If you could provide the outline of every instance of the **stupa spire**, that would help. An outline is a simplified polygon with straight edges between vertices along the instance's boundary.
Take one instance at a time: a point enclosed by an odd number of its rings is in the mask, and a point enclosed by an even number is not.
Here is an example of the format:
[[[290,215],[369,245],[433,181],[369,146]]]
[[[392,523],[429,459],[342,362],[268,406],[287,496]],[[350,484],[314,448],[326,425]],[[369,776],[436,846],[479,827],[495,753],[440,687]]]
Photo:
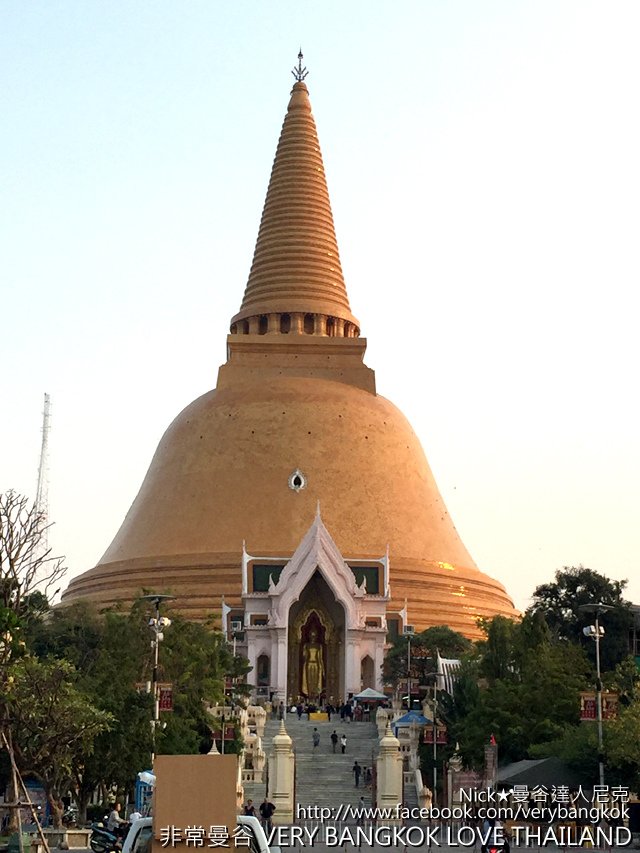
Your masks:
[[[281,333],[326,335],[338,337],[358,337],[360,324],[351,313],[340,261],[324,167],[307,87],[303,80],[309,73],[302,63],[303,55],[300,50],[297,67],[291,71],[295,78],[274,161],[250,273],[240,311],[231,321],[231,334],[258,334]]]

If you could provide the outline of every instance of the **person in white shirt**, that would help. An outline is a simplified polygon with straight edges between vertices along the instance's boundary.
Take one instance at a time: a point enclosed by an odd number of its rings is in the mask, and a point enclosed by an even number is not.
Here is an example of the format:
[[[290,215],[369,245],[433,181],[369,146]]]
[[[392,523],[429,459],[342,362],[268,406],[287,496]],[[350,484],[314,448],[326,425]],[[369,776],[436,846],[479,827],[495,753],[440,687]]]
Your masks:
[[[119,813],[121,809],[121,803],[115,803],[113,808],[109,815],[107,822],[107,830],[116,834],[121,825],[128,824],[126,820],[120,817]]]

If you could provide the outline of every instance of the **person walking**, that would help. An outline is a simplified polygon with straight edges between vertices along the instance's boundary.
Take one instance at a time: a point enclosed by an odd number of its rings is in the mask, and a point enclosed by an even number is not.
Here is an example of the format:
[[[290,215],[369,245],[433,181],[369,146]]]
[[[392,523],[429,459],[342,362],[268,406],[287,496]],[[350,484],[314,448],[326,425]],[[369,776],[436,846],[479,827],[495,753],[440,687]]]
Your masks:
[[[313,734],[312,732],[313,749],[314,753],[315,753],[318,746],[319,746],[320,740],[320,735],[317,728],[314,727]]]
[[[355,780],[355,787],[358,788],[362,771],[361,767],[356,760],[354,763],[352,770]]]
[[[345,734],[343,734],[340,739],[341,751],[342,754],[345,754],[346,750],[347,743],[347,739]]]
[[[338,736],[336,730],[334,730],[331,735],[330,738],[332,745],[332,752],[335,753],[336,751],[336,747],[338,743]]]
[[[255,817],[256,815],[255,807],[252,799],[248,799],[248,800],[244,807],[244,815],[249,816]]]
[[[259,808],[262,826],[267,832],[271,832],[272,828],[272,816],[276,809],[276,807],[265,797]]]

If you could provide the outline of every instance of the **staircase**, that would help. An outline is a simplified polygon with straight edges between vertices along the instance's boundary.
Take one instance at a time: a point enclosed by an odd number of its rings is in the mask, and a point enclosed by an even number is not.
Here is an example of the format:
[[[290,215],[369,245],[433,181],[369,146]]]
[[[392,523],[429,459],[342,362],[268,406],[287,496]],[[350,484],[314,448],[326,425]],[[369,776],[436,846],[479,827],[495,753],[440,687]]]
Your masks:
[[[371,790],[364,787],[362,774],[360,781],[360,787],[356,788],[352,769],[355,759],[363,769],[372,767],[378,753],[378,737],[376,724],[368,722],[347,722],[340,719],[339,715],[333,716],[331,722],[300,720],[294,715],[288,713],[285,723],[286,731],[292,739],[296,762],[295,798],[298,806],[314,805],[333,808],[336,815],[343,804],[357,806],[362,795],[367,806],[371,805]],[[263,739],[263,747],[269,756],[272,749],[272,739],[279,731],[280,721],[268,720]],[[264,784],[245,784],[245,801],[251,797],[257,805],[265,795],[266,788]],[[335,728],[339,737],[344,733],[347,738],[346,754],[342,755],[339,742],[333,754],[330,736]],[[320,745],[314,751],[312,735],[315,726],[320,735]]]

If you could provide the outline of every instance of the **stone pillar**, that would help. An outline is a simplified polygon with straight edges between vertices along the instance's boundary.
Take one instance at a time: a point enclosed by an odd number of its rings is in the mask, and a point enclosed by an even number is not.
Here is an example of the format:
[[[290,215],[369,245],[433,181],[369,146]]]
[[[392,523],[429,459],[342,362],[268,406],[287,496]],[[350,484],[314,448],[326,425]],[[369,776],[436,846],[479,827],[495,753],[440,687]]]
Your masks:
[[[266,757],[264,750],[262,748],[262,742],[260,737],[257,737],[254,747],[253,757],[254,779],[254,783],[263,783],[263,774]]]
[[[377,761],[377,808],[393,810],[397,806],[402,805],[403,783],[403,772],[402,757],[399,749],[400,745],[398,740],[393,734],[388,723],[385,734],[380,741],[380,751]],[[394,819],[387,821],[385,818],[385,823],[401,823],[400,819]]]
[[[345,320],[341,318],[335,318],[334,323],[334,332],[335,336],[340,337],[345,337]]]
[[[277,693],[277,706],[282,700],[287,706],[287,641],[286,628],[277,628],[271,632],[272,639],[271,676],[271,683]]]
[[[259,316],[253,316],[248,319],[249,325],[249,334],[255,335],[259,334]]]
[[[314,316],[314,335],[325,336],[327,335],[326,323],[327,319],[326,315],[316,314]]]
[[[269,313],[268,316],[268,321],[267,334],[280,334],[280,314],[274,313]]]
[[[284,720],[281,720],[279,733],[272,738],[273,750],[269,771],[269,782],[268,799],[277,807],[272,819],[274,824],[292,824],[294,820],[294,794],[295,758],[292,748],[292,741],[285,728]]]
[[[382,738],[386,732],[387,726],[393,717],[393,710],[378,707],[375,720],[378,731],[378,737]]]
[[[303,334],[304,330],[304,314],[296,312],[291,313],[291,334]]]
[[[383,673],[383,667],[385,648],[384,648],[386,639],[384,634],[379,635],[381,636],[376,637],[376,641],[374,663],[375,680],[374,685],[375,689],[382,692],[384,686]]]
[[[265,709],[261,706],[257,706],[254,711],[254,717],[256,728],[256,733],[259,738],[264,738],[264,731],[266,720],[267,715]]]

